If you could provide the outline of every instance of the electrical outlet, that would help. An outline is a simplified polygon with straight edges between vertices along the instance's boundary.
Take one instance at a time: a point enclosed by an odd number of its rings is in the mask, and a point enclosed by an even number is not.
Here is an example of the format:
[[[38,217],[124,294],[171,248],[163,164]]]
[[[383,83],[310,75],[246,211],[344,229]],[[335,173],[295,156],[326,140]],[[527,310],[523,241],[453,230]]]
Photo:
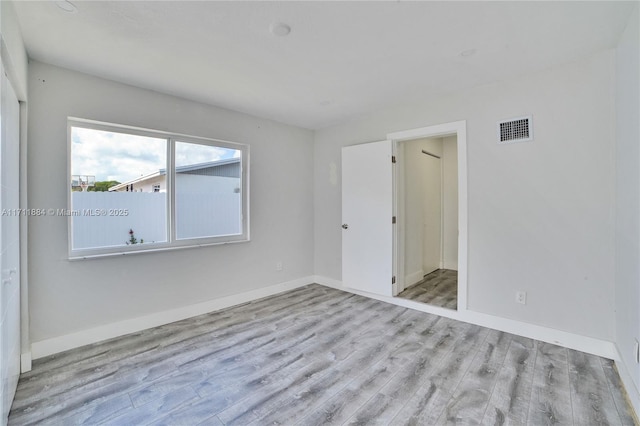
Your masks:
[[[639,339],[635,339],[634,346],[634,359],[636,363],[640,363],[640,344],[638,340]]]
[[[280,261],[279,260],[276,264],[276,271],[282,271],[283,269],[283,263]]]
[[[517,303],[525,305],[526,303],[526,292],[522,291],[518,291],[517,293],[516,291],[516,301]]]

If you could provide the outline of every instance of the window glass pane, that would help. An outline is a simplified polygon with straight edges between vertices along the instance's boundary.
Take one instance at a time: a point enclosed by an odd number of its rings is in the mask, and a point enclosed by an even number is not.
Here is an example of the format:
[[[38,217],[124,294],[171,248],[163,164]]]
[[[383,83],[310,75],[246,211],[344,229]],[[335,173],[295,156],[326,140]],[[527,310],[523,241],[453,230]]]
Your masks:
[[[176,237],[180,239],[242,235],[242,213],[241,150],[178,141],[175,145],[175,168]]]
[[[167,242],[167,219],[166,168],[167,140],[163,139],[77,127],[71,128],[71,183],[72,249],[98,248]]]

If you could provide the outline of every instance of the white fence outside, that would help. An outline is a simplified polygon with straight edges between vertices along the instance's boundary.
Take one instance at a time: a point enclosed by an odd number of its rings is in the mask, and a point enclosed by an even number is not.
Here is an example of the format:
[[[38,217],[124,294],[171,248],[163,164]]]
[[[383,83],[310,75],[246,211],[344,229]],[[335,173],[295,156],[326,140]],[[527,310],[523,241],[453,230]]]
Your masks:
[[[133,230],[139,243],[167,242],[167,194],[162,192],[72,192],[72,221],[73,249],[103,248],[126,245],[129,240],[129,229]],[[176,222],[178,239],[241,234],[241,204],[240,181],[236,178],[189,175],[178,175],[176,179]]]
[[[242,233],[240,179],[236,178],[182,174],[177,174],[176,179],[176,214],[177,238],[181,239],[212,236],[235,235]]]

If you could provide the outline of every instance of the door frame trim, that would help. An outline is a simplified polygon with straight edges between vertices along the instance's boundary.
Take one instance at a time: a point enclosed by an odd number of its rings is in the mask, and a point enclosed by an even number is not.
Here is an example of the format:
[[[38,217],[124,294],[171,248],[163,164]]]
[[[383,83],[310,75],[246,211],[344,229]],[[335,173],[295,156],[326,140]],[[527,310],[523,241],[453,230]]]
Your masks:
[[[433,137],[440,137],[456,135],[457,139],[458,163],[458,228],[459,232],[458,239],[458,312],[468,311],[468,191],[467,168],[467,149],[466,120],[457,121],[424,127],[389,133],[387,135],[387,139],[392,141],[394,155],[397,151],[397,143],[417,139]],[[394,229],[394,262],[397,280],[402,280],[394,289],[394,295],[397,295],[397,288],[404,288],[404,271],[403,262],[399,261],[404,258],[404,237],[397,231],[402,227],[398,224]],[[404,189],[397,178],[398,166],[402,167],[401,160],[394,168],[395,177],[394,182],[394,212],[399,212],[399,200],[403,200],[403,193]],[[398,221],[402,221],[402,217],[398,217]]]

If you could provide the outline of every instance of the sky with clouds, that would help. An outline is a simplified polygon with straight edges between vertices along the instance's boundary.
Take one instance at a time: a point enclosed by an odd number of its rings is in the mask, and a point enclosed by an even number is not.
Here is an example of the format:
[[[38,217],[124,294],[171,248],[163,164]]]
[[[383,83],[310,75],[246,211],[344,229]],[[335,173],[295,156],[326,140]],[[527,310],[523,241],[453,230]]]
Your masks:
[[[106,181],[115,180],[122,183],[157,171],[166,168],[166,140],[148,137],[76,127],[72,127],[71,140],[72,145],[71,154],[71,175],[94,175],[96,181]],[[240,156],[240,151],[231,149],[181,142],[176,142],[176,166],[195,164],[232,158]]]

